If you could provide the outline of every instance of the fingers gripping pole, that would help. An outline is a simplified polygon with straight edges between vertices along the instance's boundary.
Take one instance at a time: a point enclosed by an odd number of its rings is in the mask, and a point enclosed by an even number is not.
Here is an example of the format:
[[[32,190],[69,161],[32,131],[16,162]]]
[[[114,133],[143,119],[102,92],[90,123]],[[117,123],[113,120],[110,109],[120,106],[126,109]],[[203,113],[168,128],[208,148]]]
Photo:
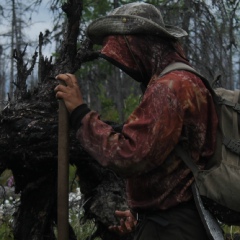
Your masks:
[[[68,190],[69,182],[68,184],[69,174],[69,121],[68,112],[66,108],[63,100],[59,100],[59,110],[58,141],[58,216],[57,220],[58,234],[58,240],[65,240],[69,239],[68,218],[69,211],[68,208]],[[59,83],[62,84],[64,83]]]

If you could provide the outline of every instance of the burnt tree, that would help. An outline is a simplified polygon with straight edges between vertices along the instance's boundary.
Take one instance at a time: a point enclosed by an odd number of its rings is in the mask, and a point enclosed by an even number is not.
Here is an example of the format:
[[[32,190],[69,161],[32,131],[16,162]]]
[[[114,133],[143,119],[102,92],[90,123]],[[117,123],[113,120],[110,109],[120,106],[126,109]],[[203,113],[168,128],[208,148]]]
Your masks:
[[[26,48],[21,52],[16,50],[13,56],[17,62],[18,75],[16,82],[15,100],[9,102],[0,115],[0,173],[9,168],[13,173],[15,181],[15,193],[21,193],[21,199],[20,204],[14,216],[14,235],[16,240],[51,240],[56,239],[54,234],[57,218],[57,161],[58,105],[53,88],[59,83],[49,78],[63,72],[74,73],[86,61],[90,61],[98,57],[98,53],[92,51],[92,44],[87,38],[77,50],[77,41],[82,9],[82,0],[69,0],[62,8],[68,19],[68,24],[60,52],[60,57],[54,64],[51,59],[44,58],[41,53],[42,33],[39,37],[39,85],[33,92],[28,92],[26,86],[26,80],[34,68],[38,53],[34,54],[30,68],[23,60]],[[77,168],[77,173],[83,200],[88,199],[84,207],[84,219],[94,219],[97,229],[91,239],[98,236],[105,240],[121,238],[108,231],[108,226],[118,222],[113,213],[117,209],[126,209],[124,181],[109,169],[102,167],[84,151],[76,140],[74,131],[70,131],[70,164],[74,164]],[[70,226],[69,239],[77,239]],[[116,131],[120,131],[122,127],[112,124]],[[120,239],[131,239],[130,235]]]

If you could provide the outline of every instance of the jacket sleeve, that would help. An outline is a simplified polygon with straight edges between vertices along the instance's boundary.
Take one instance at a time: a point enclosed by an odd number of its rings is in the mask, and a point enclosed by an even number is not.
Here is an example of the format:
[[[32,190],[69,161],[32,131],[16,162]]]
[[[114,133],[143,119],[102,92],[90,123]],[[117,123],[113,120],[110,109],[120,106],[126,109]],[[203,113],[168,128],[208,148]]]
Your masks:
[[[82,125],[77,132],[77,137],[84,149],[95,159],[102,165],[111,168],[119,174],[126,177],[149,171],[162,163],[173,149],[179,139],[183,124],[184,111],[176,95],[176,91],[168,86],[168,84],[158,82],[150,85],[144,95],[142,101],[130,116],[124,125],[121,133],[117,133],[107,124],[101,121],[99,114],[95,111],[91,111],[85,115],[81,122]]]

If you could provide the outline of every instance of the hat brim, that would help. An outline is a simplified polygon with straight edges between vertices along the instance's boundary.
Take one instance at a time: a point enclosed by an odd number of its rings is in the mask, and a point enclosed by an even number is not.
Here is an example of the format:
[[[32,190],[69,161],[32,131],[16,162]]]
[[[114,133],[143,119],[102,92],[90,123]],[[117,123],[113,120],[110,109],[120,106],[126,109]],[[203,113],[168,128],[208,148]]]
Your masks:
[[[122,34],[120,35],[135,34],[142,34],[155,35],[170,38],[180,38],[188,35],[187,32],[180,28],[173,26],[167,25],[161,26],[152,21],[145,18],[139,16],[129,15],[112,15],[110,16],[102,17],[97,19],[90,24],[87,29],[87,35],[93,43],[98,44],[102,44],[104,38],[109,35],[115,35]]]

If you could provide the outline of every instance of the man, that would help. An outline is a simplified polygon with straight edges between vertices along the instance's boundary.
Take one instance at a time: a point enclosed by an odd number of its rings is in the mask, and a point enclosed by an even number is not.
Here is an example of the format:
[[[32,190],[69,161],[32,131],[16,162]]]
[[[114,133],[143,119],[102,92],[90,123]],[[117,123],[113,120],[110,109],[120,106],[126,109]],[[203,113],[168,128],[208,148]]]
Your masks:
[[[208,159],[214,152],[217,123],[217,117],[211,95],[202,82],[200,78],[190,72],[182,70],[176,70],[161,76],[160,75],[164,68],[175,62],[180,62],[190,65],[184,54],[178,39],[188,34],[182,29],[164,24],[160,11],[152,5],[144,3],[130,3],[116,9],[106,17],[99,18],[90,24],[87,30],[87,34],[93,43],[102,45],[101,56],[120,68],[137,81],[141,82],[145,92],[141,102],[129,117],[124,125],[121,133],[117,133],[107,124],[102,121],[98,113],[90,110],[84,102],[75,76],[70,74],[60,74],[55,78],[65,80],[67,87],[60,85],[55,88],[57,98],[63,98],[67,108],[71,115],[72,126],[77,129],[77,137],[81,145],[102,165],[110,168],[126,179],[128,202],[132,214],[139,220],[135,232],[135,239],[148,240],[154,239],[167,240],[205,240],[207,236],[200,219],[192,198],[191,187],[193,180],[191,172],[182,161],[174,152],[174,148],[180,142],[189,152],[200,168],[204,168]],[[113,227],[114,230],[127,231],[126,225],[122,222],[120,227]],[[119,216],[131,216],[127,213],[117,212]],[[135,225],[130,220],[129,230]]]

